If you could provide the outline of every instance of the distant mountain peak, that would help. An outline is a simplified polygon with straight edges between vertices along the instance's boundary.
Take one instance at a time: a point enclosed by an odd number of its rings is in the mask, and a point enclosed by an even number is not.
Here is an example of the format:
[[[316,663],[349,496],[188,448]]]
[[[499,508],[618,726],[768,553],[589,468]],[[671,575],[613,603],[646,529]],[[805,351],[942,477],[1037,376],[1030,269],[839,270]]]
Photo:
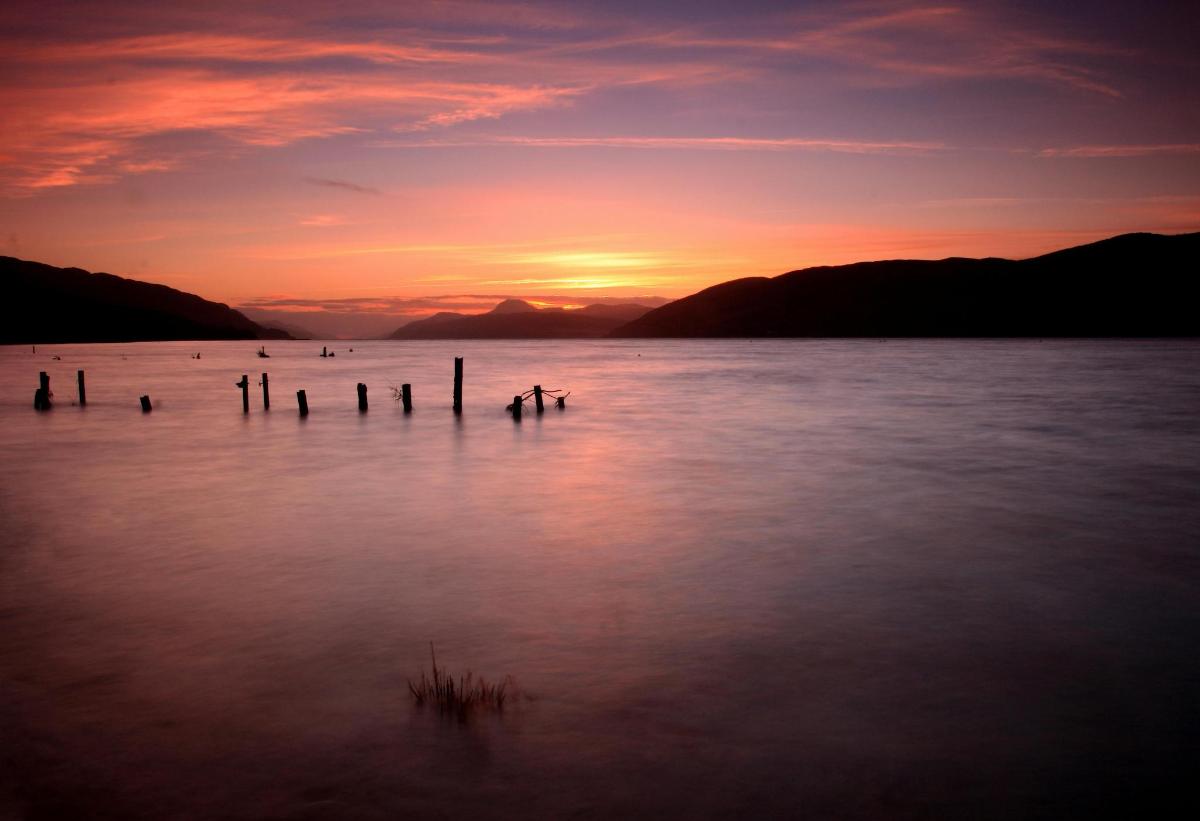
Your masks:
[[[519,313],[534,312],[539,310],[529,303],[519,299],[505,299],[495,306],[489,313],[496,314]]]

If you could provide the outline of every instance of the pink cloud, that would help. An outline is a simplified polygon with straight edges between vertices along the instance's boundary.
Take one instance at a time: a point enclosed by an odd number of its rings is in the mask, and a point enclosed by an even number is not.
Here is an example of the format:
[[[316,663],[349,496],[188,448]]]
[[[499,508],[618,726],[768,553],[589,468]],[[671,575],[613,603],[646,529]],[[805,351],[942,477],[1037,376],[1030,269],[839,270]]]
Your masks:
[[[1051,158],[1121,158],[1196,154],[1200,153],[1200,143],[1180,143],[1174,144],[1126,145],[1097,145],[1041,149],[1036,156]]]

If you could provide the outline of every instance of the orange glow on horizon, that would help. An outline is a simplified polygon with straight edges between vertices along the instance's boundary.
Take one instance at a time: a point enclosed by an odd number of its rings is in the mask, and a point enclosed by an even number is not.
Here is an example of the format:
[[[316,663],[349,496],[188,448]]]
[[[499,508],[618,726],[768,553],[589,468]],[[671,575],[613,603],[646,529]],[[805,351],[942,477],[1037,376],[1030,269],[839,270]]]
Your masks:
[[[1163,66],[1195,62],[1184,50],[1154,63],[1125,27],[1084,27],[1060,9],[1025,15],[963,3],[778,8],[757,13],[705,8],[604,16],[585,4],[396,3],[365,22],[301,1],[244,15],[178,11],[130,0],[124,5],[103,2],[44,20],[37,36],[2,35],[7,66],[0,99],[8,115],[0,125],[0,253],[159,282],[236,305],[279,293],[299,300],[557,294],[574,304],[597,297],[682,296],[728,279],[879,258],[969,256],[1024,257],[1129,231],[1182,232],[1200,230],[1200,138],[1176,113],[1196,109],[1196,92]],[[19,9],[0,19],[29,22]]]

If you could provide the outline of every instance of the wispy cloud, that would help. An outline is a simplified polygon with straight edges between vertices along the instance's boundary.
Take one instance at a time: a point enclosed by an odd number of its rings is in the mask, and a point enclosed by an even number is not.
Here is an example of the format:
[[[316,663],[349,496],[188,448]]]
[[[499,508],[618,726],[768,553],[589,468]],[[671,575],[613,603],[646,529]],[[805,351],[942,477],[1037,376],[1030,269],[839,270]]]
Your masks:
[[[644,149],[670,149],[736,151],[822,151],[861,154],[894,153],[920,153],[946,150],[947,146],[939,142],[919,141],[865,141],[803,138],[797,137],[771,138],[715,136],[701,137],[604,136],[594,137],[547,137],[502,135],[498,136],[478,136],[465,138],[445,137],[416,140],[376,141],[373,145],[402,148],[431,148],[497,146],[514,146],[538,148],[585,148],[598,147]]]
[[[354,183],[348,181],[335,179],[314,177],[305,177],[304,181],[315,186],[335,188],[352,192],[373,195],[380,195],[381,191],[375,188]]]
[[[844,138],[622,135],[607,137],[468,137],[472,124],[521,113],[565,109],[636,87],[686,95],[723,87],[732,94],[752,87],[772,100],[767,108],[787,107],[794,88],[882,87],[983,79],[1025,82],[1117,99],[1122,93],[1107,64],[1127,54],[1108,45],[1057,35],[968,3],[861,2],[779,15],[744,15],[717,23],[615,18],[552,5],[462,3],[398,4],[371,31],[335,26],[307,6],[287,15],[260,11],[256,26],[233,32],[204,27],[204,15],[182,15],[169,31],[137,31],[139,17],[124,20],[122,36],[98,36],[92,27],[64,28],[61,38],[0,38],[8,75],[22,79],[0,83],[0,105],[9,113],[0,129],[0,186],[17,193],[111,181],[126,175],[167,171],[187,165],[194,156],[287,146],[302,140],[355,137],[376,145],[384,134],[429,134],[407,146],[496,144],[544,148],[594,146],[728,150],[798,150],[877,154],[941,150],[939,141]],[[150,150],[149,142],[173,134],[175,147]]]
[[[331,227],[344,225],[348,222],[344,217],[337,215],[319,214],[306,217],[299,220],[299,224],[303,226],[314,227]]]
[[[1120,158],[1200,154],[1200,143],[1177,143],[1175,144],[1111,145],[1098,145],[1052,148],[1047,148],[1037,152],[1037,156],[1049,158]]]

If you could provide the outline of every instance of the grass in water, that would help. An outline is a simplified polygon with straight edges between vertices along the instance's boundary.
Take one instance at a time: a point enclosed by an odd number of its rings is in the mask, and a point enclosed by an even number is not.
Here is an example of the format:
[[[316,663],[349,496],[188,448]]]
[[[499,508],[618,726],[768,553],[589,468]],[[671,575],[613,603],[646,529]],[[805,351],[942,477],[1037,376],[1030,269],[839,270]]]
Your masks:
[[[512,682],[511,676],[507,676],[499,684],[489,683],[483,677],[475,678],[471,672],[455,677],[437,666],[434,645],[430,642],[432,669],[432,677],[427,676],[423,669],[419,681],[408,680],[408,685],[415,702],[422,706],[427,704],[438,708],[439,712],[456,714],[462,717],[477,709],[503,710]]]

